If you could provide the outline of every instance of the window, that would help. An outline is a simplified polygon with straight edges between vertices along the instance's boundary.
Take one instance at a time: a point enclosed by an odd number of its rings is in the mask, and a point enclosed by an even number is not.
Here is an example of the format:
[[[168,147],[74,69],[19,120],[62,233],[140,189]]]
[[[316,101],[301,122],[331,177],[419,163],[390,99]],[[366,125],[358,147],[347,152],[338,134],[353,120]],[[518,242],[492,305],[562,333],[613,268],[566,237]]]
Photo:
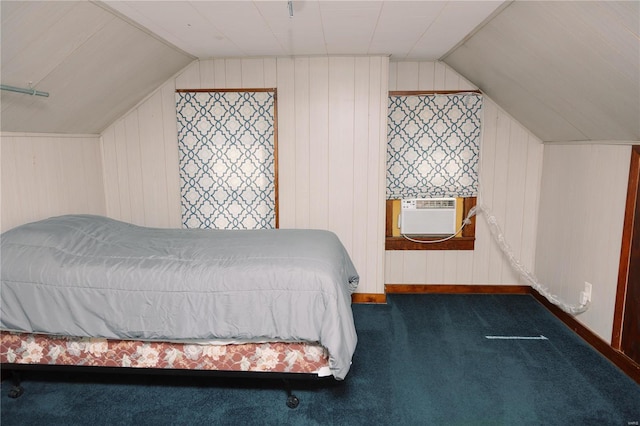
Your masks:
[[[277,148],[275,128],[276,106],[276,89],[234,90],[176,90],[176,103],[181,183],[182,224],[186,228],[243,229],[269,229],[278,227],[277,204]]]
[[[476,202],[477,191],[482,99],[480,92],[390,92],[388,115],[387,176],[387,199],[386,250],[456,249],[461,250],[473,249],[475,237],[475,220],[464,228],[460,235],[439,243],[426,244],[410,241],[396,233],[399,198],[428,198],[453,197],[457,199],[459,225]],[[421,235],[410,239],[425,240],[438,240],[442,237]]]

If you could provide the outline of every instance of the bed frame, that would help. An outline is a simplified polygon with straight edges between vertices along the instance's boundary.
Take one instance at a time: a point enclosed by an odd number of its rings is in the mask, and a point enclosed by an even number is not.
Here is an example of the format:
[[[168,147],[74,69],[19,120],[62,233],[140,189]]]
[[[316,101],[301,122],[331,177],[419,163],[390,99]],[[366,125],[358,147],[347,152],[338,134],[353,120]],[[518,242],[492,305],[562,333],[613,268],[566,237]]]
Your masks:
[[[194,344],[170,342],[158,342],[127,340],[111,340],[96,338],[83,338],[0,331],[0,360],[3,369],[12,373],[13,385],[9,391],[9,397],[18,398],[24,393],[19,372],[25,370],[66,370],[117,373],[144,373],[182,375],[200,374],[223,377],[264,378],[283,380],[287,396],[286,405],[290,408],[297,408],[300,400],[292,393],[291,380],[315,380],[333,378],[329,369],[329,357],[326,349],[317,344],[276,342],[233,344]]]
[[[288,384],[290,379],[314,379],[328,377],[340,383],[349,371],[357,340],[351,309],[351,296],[358,286],[359,277],[346,249],[333,232],[315,229],[258,230],[248,231],[147,228],[95,215],[64,215],[22,225],[2,233],[2,314],[0,321],[0,361],[2,369],[12,371],[41,368],[103,370],[121,373],[141,372],[282,378]],[[11,396],[16,397],[23,392],[17,374]],[[293,408],[299,404],[288,388],[287,405]]]

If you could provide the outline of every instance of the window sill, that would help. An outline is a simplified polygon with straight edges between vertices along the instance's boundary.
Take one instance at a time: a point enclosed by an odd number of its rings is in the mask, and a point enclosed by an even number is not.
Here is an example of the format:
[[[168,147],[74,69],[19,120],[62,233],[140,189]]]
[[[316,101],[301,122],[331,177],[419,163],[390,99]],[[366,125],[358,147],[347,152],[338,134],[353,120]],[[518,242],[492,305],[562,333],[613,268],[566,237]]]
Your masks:
[[[408,240],[401,236],[399,237],[385,237],[385,250],[474,250],[475,237],[457,237],[446,241],[435,243],[418,243]],[[425,241],[441,239],[443,237],[416,237],[412,236],[411,238],[417,240],[425,240]]]

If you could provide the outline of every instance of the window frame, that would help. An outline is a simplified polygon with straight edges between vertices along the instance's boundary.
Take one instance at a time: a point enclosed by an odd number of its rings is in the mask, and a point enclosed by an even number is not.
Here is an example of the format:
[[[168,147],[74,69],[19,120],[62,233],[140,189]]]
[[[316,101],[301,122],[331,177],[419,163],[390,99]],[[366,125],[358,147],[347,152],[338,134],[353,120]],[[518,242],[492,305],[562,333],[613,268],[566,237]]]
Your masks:
[[[273,96],[273,151],[274,204],[274,229],[279,229],[280,225],[279,204],[279,181],[278,158],[278,107],[277,88],[272,87],[270,88],[218,88],[180,89],[176,89],[174,93],[199,92],[233,92],[237,93],[252,92],[270,92]],[[180,222],[184,222],[183,217]],[[260,228],[263,229],[272,229],[270,228]],[[219,228],[210,228],[214,230]]]
[[[392,236],[393,222],[393,210],[392,206],[393,200],[386,200],[385,244],[385,250],[474,250],[475,240],[476,215],[470,218],[470,223],[463,228],[460,236],[454,237],[448,240],[435,243],[418,243],[407,239],[402,236]],[[470,210],[476,206],[477,197],[465,197],[463,200],[463,211],[462,218],[466,218]],[[411,239],[423,241],[432,241],[442,239],[442,236],[415,235],[411,235]]]
[[[475,215],[470,218],[471,223],[465,226],[462,231],[460,236],[454,237],[448,240],[434,243],[420,243],[408,240],[402,236],[393,236],[392,232],[393,228],[393,210],[392,206],[393,200],[386,200],[386,204],[385,213],[386,217],[385,224],[385,250],[474,250],[475,242],[475,237],[476,219]],[[480,90],[445,90],[441,91],[389,91],[388,96],[411,96],[445,94],[476,93],[481,94]],[[470,210],[477,205],[477,197],[464,197],[462,217],[466,218]],[[411,239],[422,241],[433,241],[442,239],[442,236],[435,236],[423,235],[425,236],[412,235]]]

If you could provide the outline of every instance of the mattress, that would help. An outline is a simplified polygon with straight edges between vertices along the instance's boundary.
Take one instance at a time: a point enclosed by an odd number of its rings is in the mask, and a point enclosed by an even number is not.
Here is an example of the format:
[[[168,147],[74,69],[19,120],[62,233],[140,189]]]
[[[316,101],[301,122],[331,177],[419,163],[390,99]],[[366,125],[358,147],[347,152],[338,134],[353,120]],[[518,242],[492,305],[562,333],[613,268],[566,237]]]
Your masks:
[[[328,351],[319,344],[273,342],[233,344],[222,345],[215,344],[165,342],[153,342],[60,336],[24,333],[0,332],[0,363],[5,364],[29,364],[67,366],[116,367],[214,371],[288,373],[312,374],[322,377],[331,375],[328,363]]]
[[[11,331],[121,340],[165,341],[231,339],[317,343],[328,349],[330,370],[336,379],[343,379],[349,370],[357,339],[351,308],[351,294],[358,285],[358,275],[345,249],[334,233],[320,230],[260,230],[242,231],[145,228],[99,216],[83,215],[66,215],[20,226],[0,235],[2,291],[0,328]]]

